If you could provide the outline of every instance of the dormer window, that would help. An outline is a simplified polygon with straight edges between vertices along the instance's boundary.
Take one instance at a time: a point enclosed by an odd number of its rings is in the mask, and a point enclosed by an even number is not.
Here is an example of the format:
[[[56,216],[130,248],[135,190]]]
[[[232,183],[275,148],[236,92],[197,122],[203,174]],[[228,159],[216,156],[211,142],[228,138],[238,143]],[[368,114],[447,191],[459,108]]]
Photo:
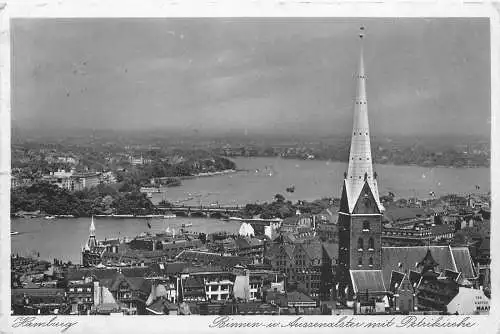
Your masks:
[[[368,221],[364,221],[363,224],[363,232],[367,232],[370,231],[370,225]]]

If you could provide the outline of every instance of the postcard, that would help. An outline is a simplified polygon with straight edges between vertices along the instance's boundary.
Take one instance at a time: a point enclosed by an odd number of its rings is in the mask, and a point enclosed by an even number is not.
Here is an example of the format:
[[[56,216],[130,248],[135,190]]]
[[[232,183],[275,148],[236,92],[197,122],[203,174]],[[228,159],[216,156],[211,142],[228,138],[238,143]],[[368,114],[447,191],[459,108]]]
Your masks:
[[[83,1],[74,3],[60,1],[8,2],[1,11],[1,58],[2,176],[1,191],[2,331],[18,333],[147,332],[238,332],[263,331],[326,332],[405,331],[490,332],[498,329],[494,263],[491,259],[492,229],[498,186],[498,155],[494,155],[498,105],[498,14],[492,5],[479,3],[403,3],[264,1],[154,2]]]

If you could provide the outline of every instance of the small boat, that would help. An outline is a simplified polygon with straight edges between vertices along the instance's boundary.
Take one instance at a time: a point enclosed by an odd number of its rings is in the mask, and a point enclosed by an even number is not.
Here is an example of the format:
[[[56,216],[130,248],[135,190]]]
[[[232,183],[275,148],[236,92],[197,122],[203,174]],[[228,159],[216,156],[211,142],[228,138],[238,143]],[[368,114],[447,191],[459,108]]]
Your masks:
[[[164,215],[163,214],[163,218],[167,219],[176,218],[176,215],[172,213]]]
[[[47,220],[53,220],[57,218],[54,216],[45,216],[44,219]]]
[[[16,231],[11,231],[10,234],[12,236],[17,235],[20,233]]]
[[[182,224],[183,229],[184,228],[188,227],[192,227],[194,225],[191,223],[184,223],[186,224]]]

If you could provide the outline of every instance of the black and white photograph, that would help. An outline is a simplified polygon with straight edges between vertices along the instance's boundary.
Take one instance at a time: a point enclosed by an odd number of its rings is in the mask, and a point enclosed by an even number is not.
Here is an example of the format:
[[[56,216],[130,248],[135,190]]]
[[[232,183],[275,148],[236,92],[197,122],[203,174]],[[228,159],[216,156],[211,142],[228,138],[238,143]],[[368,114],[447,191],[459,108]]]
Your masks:
[[[492,83],[490,19],[481,17],[415,18],[354,17],[14,18],[10,21],[11,58],[10,191],[10,218],[10,316],[222,316],[357,316],[433,316],[444,324],[452,315],[489,315],[491,302],[490,237],[492,198],[491,189]]]

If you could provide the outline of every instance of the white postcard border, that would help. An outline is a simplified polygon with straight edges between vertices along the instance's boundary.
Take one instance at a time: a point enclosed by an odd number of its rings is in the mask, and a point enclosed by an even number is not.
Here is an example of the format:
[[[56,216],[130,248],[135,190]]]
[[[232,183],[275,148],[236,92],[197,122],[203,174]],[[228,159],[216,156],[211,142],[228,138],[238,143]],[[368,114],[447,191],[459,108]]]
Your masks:
[[[218,331],[236,333],[263,330],[283,333],[294,332],[308,332],[347,331],[366,332],[366,328],[349,329],[336,327],[306,328],[290,326],[247,328],[219,328],[213,325],[217,317],[207,316],[138,316],[116,317],[94,316],[59,316],[56,320],[49,316],[35,317],[38,323],[49,323],[41,327],[11,326],[22,322],[19,317],[10,317],[10,221],[9,214],[10,192],[10,64],[11,60],[10,37],[10,18],[43,18],[128,17],[132,18],[163,17],[489,17],[491,26],[491,123],[492,127],[491,148],[491,187],[493,212],[492,221],[498,218],[500,182],[499,138],[500,120],[498,116],[500,102],[498,93],[499,83],[499,4],[474,1],[467,3],[456,1],[362,1],[339,1],[234,0],[205,1],[187,0],[144,0],[140,1],[86,0],[71,1],[67,0],[18,0],[8,2],[0,11],[0,181],[0,264],[0,331],[23,333],[39,332],[56,333],[63,331],[64,325],[57,327],[55,323],[68,324],[77,322],[65,332],[150,332],[157,333],[170,332],[189,333],[193,331],[202,333]],[[499,299],[496,292],[500,286],[500,280],[492,279],[493,296],[490,316],[469,316],[477,325],[471,328],[428,328],[424,327],[404,328],[408,332],[417,333],[427,329],[441,333],[462,332],[498,331]],[[278,321],[282,324],[287,324],[298,318],[293,316],[242,316],[229,318],[231,322],[245,323],[258,321],[263,323]],[[387,321],[394,317],[396,323],[402,321],[404,316],[354,316],[353,319],[360,321]],[[299,321],[336,323],[340,316],[305,316]],[[492,272],[500,267],[497,249],[492,246]],[[383,332],[401,332],[402,327],[370,329]],[[499,229],[492,224],[493,241],[497,239]],[[448,316],[445,321],[461,320],[465,317]],[[430,321],[432,317],[426,315],[425,320]]]

